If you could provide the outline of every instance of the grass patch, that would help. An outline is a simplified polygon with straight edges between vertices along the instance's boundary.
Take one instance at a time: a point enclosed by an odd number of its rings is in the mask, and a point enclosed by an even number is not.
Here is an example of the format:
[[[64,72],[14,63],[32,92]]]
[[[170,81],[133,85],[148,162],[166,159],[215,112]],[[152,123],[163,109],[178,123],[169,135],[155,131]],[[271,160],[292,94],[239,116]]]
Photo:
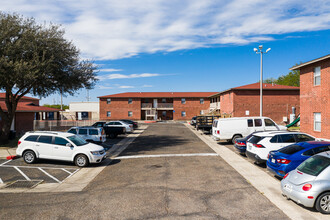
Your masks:
[[[294,127],[289,127],[288,129],[289,131],[296,130],[300,130],[300,127],[296,127],[292,126]]]
[[[0,144],[0,147],[8,148],[12,148],[17,147],[17,142],[18,144],[19,137],[14,138],[16,139],[10,140],[9,141],[9,142],[5,144]]]

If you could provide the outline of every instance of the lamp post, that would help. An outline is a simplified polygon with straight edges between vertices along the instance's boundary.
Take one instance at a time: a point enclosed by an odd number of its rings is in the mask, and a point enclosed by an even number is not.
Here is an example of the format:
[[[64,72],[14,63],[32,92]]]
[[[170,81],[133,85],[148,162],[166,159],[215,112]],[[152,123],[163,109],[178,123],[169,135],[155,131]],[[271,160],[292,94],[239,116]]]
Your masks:
[[[263,95],[262,91],[263,87],[263,55],[264,53],[268,53],[271,49],[272,48],[268,48],[265,52],[262,51],[263,47],[262,45],[259,45],[259,50],[256,48],[254,48],[254,51],[258,54],[260,54],[260,117],[262,117],[263,113]]]

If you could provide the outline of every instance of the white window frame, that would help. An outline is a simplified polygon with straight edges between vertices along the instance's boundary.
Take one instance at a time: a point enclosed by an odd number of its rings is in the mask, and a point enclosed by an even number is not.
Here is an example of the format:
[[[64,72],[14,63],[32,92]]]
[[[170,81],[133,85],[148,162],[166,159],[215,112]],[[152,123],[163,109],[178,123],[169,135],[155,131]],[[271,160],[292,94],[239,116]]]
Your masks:
[[[111,104],[111,98],[107,98],[106,102],[108,103],[106,104]]]
[[[128,104],[132,104],[133,103],[133,99],[131,98],[128,99]]]
[[[107,111],[107,117],[111,117],[111,111]]]
[[[203,115],[204,114],[204,110],[201,110],[200,113],[200,115]]]
[[[321,117],[321,113],[319,112],[314,112],[313,117],[314,131],[321,131],[321,127],[322,123],[320,122],[322,122]]]
[[[321,83],[321,67],[319,66],[314,68],[314,73],[313,78],[314,86],[320,85]],[[317,82],[317,79],[319,79],[319,82]]]
[[[186,111],[182,111],[181,113],[181,117],[186,117]]]
[[[186,99],[185,98],[181,98],[181,104],[186,104]]]
[[[200,98],[200,104],[204,104],[204,98]]]
[[[133,116],[133,112],[132,111],[128,111],[128,117],[132,117]]]

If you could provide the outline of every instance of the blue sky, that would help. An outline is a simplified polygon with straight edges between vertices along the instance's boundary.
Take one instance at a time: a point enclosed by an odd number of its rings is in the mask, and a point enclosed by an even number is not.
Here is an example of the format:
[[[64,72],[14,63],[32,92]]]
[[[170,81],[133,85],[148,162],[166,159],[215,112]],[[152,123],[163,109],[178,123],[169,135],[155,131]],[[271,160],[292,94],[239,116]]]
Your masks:
[[[287,73],[294,64],[311,60],[329,54],[330,44],[330,1],[317,0],[309,2],[304,0],[280,0],[276,1],[256,0],[144,0],[137,1],[127,0],[105,0],[101,1],[73,0],[67,1],[14,0],[3,2],[0,6],[1,11],[18,13],[36,18],[37,22],[50,22],[62,25],[66,32],[66,38],[72,41],[81,51],[82,58],[94,60],[99,66],[99,81],[93,90],[89,92],[91,101],[97,101],[99,96],[123,92],[178,91],[220,91],[230,88],[259,81],[259,68],[260,56],[253,52],[253,48],[261,44],[266,49],[270,47],[271,51],[264,56],[264,78],[277,77]],[[81,90],[74,96],[63,98],[66,105],[72,101],[86,101],[86,90]],[[60,97],[56,94],[41,100],[41,104],[59,103]]]

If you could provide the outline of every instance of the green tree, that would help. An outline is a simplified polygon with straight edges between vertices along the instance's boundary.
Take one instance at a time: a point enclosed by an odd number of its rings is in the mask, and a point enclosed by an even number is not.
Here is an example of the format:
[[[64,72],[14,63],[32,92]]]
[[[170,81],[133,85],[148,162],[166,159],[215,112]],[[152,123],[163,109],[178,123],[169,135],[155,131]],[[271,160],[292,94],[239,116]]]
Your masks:
[[[278,79],[270,78],[263,80],[264,83],[272,83],[280,85],[284,85],[293,86],[299,87],[300,85],[300,71],[298,70],[294,70],[285,75],[280,76]]]
[[[61,105],[60,104],[52,105],[48,104],[44,104],[43,106],[52,108],[61,109]],[[69,106],[67,105],[62,105],[63,110],[69,109]]]
[[[8,14],[0,12],[0,89],[6,92],[5,104],[8,111],[4,111],[0,106],[0,115],[3,121],[2,132],[0,138],[0,142],[6,142],[8,139],[10,128],[17,106],[18,101],[25,95],[29,93],[39,97],[45,97],[54,93],[59,93],[73,95],[75,91],[84,88],[90,89],[94,87],[96,80],[96,66],[91,62],[87,60],[81,60],[79,56],[80,52],[71,42],[64,39],[64,30],[57,25],[50,24],[38,25],[33,18],[26,18],[17,14]]]

